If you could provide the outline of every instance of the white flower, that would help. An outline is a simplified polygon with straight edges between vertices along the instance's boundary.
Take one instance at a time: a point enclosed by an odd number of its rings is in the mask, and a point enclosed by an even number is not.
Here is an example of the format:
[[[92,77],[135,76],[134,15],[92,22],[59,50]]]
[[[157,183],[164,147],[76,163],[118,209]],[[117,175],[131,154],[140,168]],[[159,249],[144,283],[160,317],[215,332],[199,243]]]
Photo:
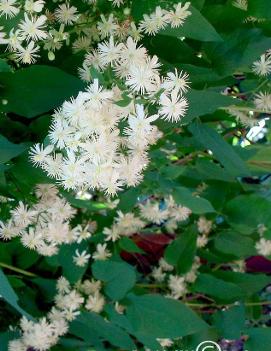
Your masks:
[[[170,216],[175,220],[178,222],[180,221],[184,221],[188,219],[192,212],[190,209],[184,206],[174,206],[174,207],[170,209]]]
[[[129,69],[126,80],[126,84],[133,92],[137,92],[141,94],[154,92],[158,90],[160,85],[160,78],[158,73],[158,69],[160,66],[160,62],[159,64],[158,59],[155,55],[152,59],[148,59],[144,64],[133,64]]]
[[[173,298],[178,299],[186,294],[187,291],[184,277],[179,276],[175,275],[170,275],[169,277],[169,281],[168,285],[171,291],[172,295]]]
[[[156,224],[160,224],[165,220],[167,219],[168,215],[168,210],[160,210],[159,205],[159,203],[152,203],[148,200],[144,205],[142,204],[139,205],[140,211],[141,216],[146,219]]]
[[[271,254],[271,240],[267,240],[263,238],[261,238],[256,244],[256,246],[255,246],[258,253],[263,256],[270,256]]]
[[[34,41],[30,41],[30,42],[26,48],[24,48],[20,45],[19,45],[15,48],[17,49],[16,54],[15,54],[18,61],[23,63],[26,64],[30,64],[35,62],[37,57],[40,56],[36,53],[39,51],[39,47],[35,45]]]
[[[252,71],[256,74],[260,76],[265,76],[271,73],[271,59],[270,55],[268,58],[264,53],[262,56],[261,54],[260,60],[254,62],[252,67]]]
[[[56,17],[59,22],[64,24],[66,25],[70,25],[77,21],[78,17],[77,10],[77,8],[73,6],[70,6],[69,3],[64,3],[66,4],[62,4],[56,9],[55,14]]]
[[[161,106],[158,112],[161,116],[164,119],[168,121],[177,122],[184,116],[186,112],[188,107],[188,103],[187,99],[183,97],[178,95],[178,92],[175,90],[171,92],[170,97],[167,94],[163,93],[160,98],[160,104]]]
[[[197,222],[198,229],[199,233],[208,235],[210,232],[212,228],[212,221],[208,221],[205,217],[201,216]]]
[[[110,14],[107,20],[104,15],[101,15],[101,21],[97,23],[97,29],[98,29],[100,33],[102,38],[105,38],[109,36],[112,36],[118,27],[119,26],[115,23],[115,19],[113,14]]]
[[[157,338],[157,340],[163,348],[172,346],[174,342],[170,339],[166,338]]]
[[[96,247],[96,251],[94,252],[92,256],[94,260],[105,260],[110,257],[111,257],[112,254],[107,249],[107,245],[105,244],[98,244]]]
[[[174,5],[175,9],[175,11],[172,10],[167,13],[166,16],[166,20],[170,23],[172,28],[178,27],[182,25],[187,17],[191,15],[191,13],[188,9],[190,5],[190,2],[186,2],[182,8],[182,3],[179,3]]]
[[[139,26],[140,30],[141,30],[147,34],[152,35],[156,34],[158,31],[166,26],[167,22],[166,12],[159,7],[161,6],[157,6],[155,10],[150,16],[145,14],[143,16],[143,20],[141,21]]]
[[[238,8],[244,11],[247,11],[248,5],[248,0],[234,0],[232,3],[233,6]]]
[[[93,312],[99,313],[102,311],[105,304],[105,300],[103,296],[98,291],[93,294],[95,295],[90,295],[87,300],[86,303],[85,308]]]
[[[111,65],[117,61],[119,59],[121,51],[121,44],[115,44],[114,41],[113,37],[111,36],[109,40],[109,41],[101,43],[98,44],[98,51],[102,65],[106,65],[111,64]]]
[[[113,6],[115,6],[120,7],[124,2],[124,0],[110,0],[108,1],[112,2]]]
[[[10,220],[6,223],[0,221],[0,238],[3,240],[10,240],[15,237],[19,235],[19,232],[18,227],[16,227],[12,220]]]
[[[205,235],[200,235],[202,236],[198,236],[197,240],[197,244],[196,242],[198,248],[202,248],[206,246],[208,243],[208,237]]]
[[[22,340],[20,339],[17,339],[10,341],[8,345],[8,351],[26,351],[28,350],[28,346],[24,344]]]
[[[36,232],[35,231],[33,228],[29,228],[28,232],[26,232],[22,233],[21,240],[22,244],[27,248],[31,249],[32,250],[36,250],[40,248],[44,243],[41,234]]]
[[[91,255],[86,252],[85,250],[80,253],[78,249],[76,249],[75,254],[73,257],[73,260],[77,266],[82,267],[84,267],[88,262]]]
[[[7,18],[11,18],[17,15],[19,12],[20,11],[18,7],[14,6],[17,5],[17,0],[1,0],[0,3],[0,16],[6,15],[4,16]]]
[[[37,144],[34,145],[34,146],[30,148],[30,153],[29,151],[31,161],[36,165],[42,165],[44,161],[45,161],[47,156],[51,153],[53,149],[53,145],[49,145],[44,148],[43,145]]]
[[[156,267],[153,269],[151,274],[154,279],[158,282],[163,282],[166,276],[165,272],[164,274],[161,267]]]
[[[83,293],[87,295],[94,294],[97,292],[99,292],[102,286],[101,281],[92,279],[91,281],[86,279],[80,287]]]
[[[159,262],[159,266],[160,266],[162,270],[168,272],[173,270],[175,268],[171,265],[162,257],[163,258],[160,258]]]
[[[24,39],[25,37],[27,41],[31,40],[36,41],[47,38],[47,33],[43,30],[45,26],[45,22],[47,21],[47,17],[43,15],[42,14],[39,18],[33,17],[29,18],[27,14],[26,12],[24,15],[24,21],[21,21],[19,25],[20,31],[20,33]]]
[[[34,12],[38,13],[41,12],[44,6],[45,2],[44,0],[36,0],[38,1],[30,0],[26,0],[25,3],[24,7],[25,11],[30,12],[30,13]]]
[[[19,204],[14,210],[10,211],[10,212],[13,217],[14,222],[15,220],[16,225],[20,226],[25,227],[32,223],[35,218],[37,214],[37,212],[29,209],[27,205],[24,205],[22,201],[20,201]]]
[[[255,95],[254,102],[256,108],[267,112],[271,111],[271,94],[270,94],[266,92],[259,92],[259,93]]]
[[[64,277],[60,277],[57,281],[57,285],[56,286],[58,293],[69,293],[71,288],[71,286],[68,280]]]
[[[165,77],[161,87],[167,90],[167,91],[171,91],[176,89],[178,91],[182,94],[182,93],[186,93],[189,87],[189,83],[188,78],[189,78],[188,74],[182,71],[181,70],[179,74],[176,68],[175,70],[175,73],[171,72],[167,73],[167,77]]]

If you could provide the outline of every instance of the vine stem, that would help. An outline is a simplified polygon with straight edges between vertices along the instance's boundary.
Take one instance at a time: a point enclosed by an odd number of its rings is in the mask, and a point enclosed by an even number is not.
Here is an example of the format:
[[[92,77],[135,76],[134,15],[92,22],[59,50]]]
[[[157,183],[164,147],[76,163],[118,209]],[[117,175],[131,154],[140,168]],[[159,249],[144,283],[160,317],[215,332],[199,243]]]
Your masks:
[[[31,272],[21,269],[5,263],[1,262],[0,263],[0,267],[2,267],[18,273],[20,273],[26,276],[33,277],[38,277],[37,275]]]
[[[196,307],[200,308],[207,307],[232,307],[237,305],[235,303],[229,304],[210,304],[192,303],[184,303],[187,305],[191,307]],[[248,307],[257,306],[271,305],[271,301],[261,301],[263,302],[258,302],[244,303],[244,305]]]
[[[232,110],[241,111],[250,112],[250,111],[258,113],[270,114],[270,112],[259,109],[256,109],[252,107],[248,107],[242,106],[230,105],[232,106],[223,107],[219,108],[219,109],[227,111],[230,109]]]

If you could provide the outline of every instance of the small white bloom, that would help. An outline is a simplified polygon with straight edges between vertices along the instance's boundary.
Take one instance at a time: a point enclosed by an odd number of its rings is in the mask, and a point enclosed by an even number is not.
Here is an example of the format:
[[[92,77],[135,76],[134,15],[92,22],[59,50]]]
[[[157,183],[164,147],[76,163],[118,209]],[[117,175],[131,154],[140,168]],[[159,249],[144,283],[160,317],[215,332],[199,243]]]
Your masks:
[[[77,10],[77,8],[73,6],[70,6],[69,3],[64,3],[66,4],[62,4],[56,9],[55,14],[56,17],[59,22],[64,24],[66,25],[70,25],[77,21],[78,17]]]
[[[88,262],[91,255],[86,252],[85,250],[80,253],[78,249],[75,251],[75,255],[73,256],[73,260],[77,266],[82,267],[84,267]]]
[[[111,257],[112,254],[110,252],[107,248],[107,245],[105,244],[98,244],[96,247],[96,251],[94,252],[92,256],[94,260],[106,260],[107,258]]]
[[[271,73],[271,59],[270,55],[268,58],[264,53],[262,56],[261,54],[260,60],[254,62],[252,67],[252,71],[256,74],[260,76],[265,76]]]
[[[158,112],[161,116],[164,119],[168,121],[177,122],[184,116],[186,112],[188,107],[188,103],[187,99],[183,97],[178,95],[178,91],[177,90],[173,90],[170,95],[170,98],[167,94],[163,93],[160,98],[160,104],[161,106]]]
[[[6,18],[11,18],[15,16],[20,12],[19,7],[17,7],[15,6],[19,4],[17,4],[17,0],[1,0],[0,3],[0,17],[4,15],[5,15]]]
[[[87,300],[86,303],[85,308],[93,312],[99,313],[102,311],[105,304],[105,300],[103,296],[99,292],[95,292],[94,295],[90,295]]]
[[[263,256],[270,256],[271,254],[271,240],[266,240],[268,239],[261,238],[256,244],[256,249],[259,254]]]

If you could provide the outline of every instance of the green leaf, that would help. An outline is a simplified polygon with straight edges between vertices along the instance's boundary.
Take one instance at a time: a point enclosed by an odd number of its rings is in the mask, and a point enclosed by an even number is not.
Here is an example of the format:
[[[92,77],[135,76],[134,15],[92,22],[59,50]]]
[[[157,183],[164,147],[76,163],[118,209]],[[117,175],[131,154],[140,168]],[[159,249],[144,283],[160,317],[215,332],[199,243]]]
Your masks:
[[[87,265],[80,267],[75,264],[73,260],[73,256],[75,255],[75,250],[78,249],[80,253],[81,252],[86,249],[86,243],[84,243],[79,246],[78,244],[72,244],[62,245],[57,256],[57,259],[63,270],[63,276],[66,278],[73,284],[80,280],[84,274],[87,268]]]
[[[241,288],[236,284],[219,279],[214,276],[210,274],[202,273],[198,277],[195,283],[192,288],[194,292],[198,292],[206,294],[214,298],[220,302],[233,302],[243,298],[245,294]]]
[[[196,40],[205,41],[221,41],[223,40],[219,34],[217,33],[215,29],[197,9],[190,5],[189,10],[191,11],[191,15],[186,19],[184,25],[176,28],[172,28],[169,26],[158,33],[166,36],[183,37],[191,38]]]
[[[227,218],[228,223],[242,233],[248,235],[256,231],[259,224],[263,224],[268,227],[271,227],[271,218],[270,214],[271,210],[271,202],[264,198],[255,194],[248,195],[241,195],[235,198],[228,202],[225,211]]]
[[[21,314],[27,317],[28,318],[32,318],[29,314],[22,309],[18,304],[18,297],[13,289],[10,284],[8,280],[2,270],[0,268],[0,294],[4,299],[7,302]]]
[[[270,1],[268,0],[252,0],[248,1],[248,12],[250,16],[253,16],[259,18],[271,19],[271,12]]]
[[[7,99],[8,103],[2,107],[7,112],[12,112],[25,117],[31,118],[49,111],[60,106],[64,101],[75,95],[84,88],[84,83],[77,78],[55,67],[49,66],[34,65],[27,68],[23,68],[13,73],[2,73],[0,77],[0,82],[4,87],[2,93],[3,98]]]
[[[128,264],[124,262],[115,261],[111,260],[107,260],[103,261],[98,261],[94,262],[92,266],[92,270],[93,274],[96,279],[101,280],[105,282],[105,293],[111,298],[115,300],[119,300],[123,298],[127,293],[131,289],[132,289],[136,281],[136,276],[134,268]]]
[[[193,227],[183,233],[176,239],[169,244],[165,251],[165,258],[168,263],[176,267],[178,273],[186,273],[191,267],[193,263],[196,251],[196,247],[197,233],[194,227]]]
[[[270,328],[266,327],[267,328],[252,328],[247,330],[246,333],[248,335],[248,339],[245,343],[245,347],[244,345],[245,350],[250,351],[260,350],[263,351],[270,351],[271,339],[271,335]]]
[[[130,337],[126,332],[116,325],[110,322],[103,319],[103,317],[95,313],[88,312],[84,312],[71,324],[70,331],[71,333],[81,338],[87,342],[93,343],[93,345],[98,344],[102,345],[101,342],[106,341],[119,348],[129,350],[133,350],[135,347],[134,343]]]
[[[140,248],[138,247],[134,241],[127,237],[122,237],[118,242],[120,248],[128,252],[133,253],[144,253],[144,251]]]
[[[213,272],[213,275],[220,279],[222,279],[227,282],[238,285],[243,291],[243,293],[246,297],[250,297],[255,294],[262,290],[264,288],[269,284],[271,283],[271,279],[270,277],[263,274],[256,274],[242,273],[230,271],[225,271],[219,270],[221,271],[217,271]]]
[[[270,47],[270,38],[263,35],[262,29],[256,28],[251,29],[245,28],[237,28],[233,31],[232,31],[223,37],[224,41],[223,42],[207,43],[203,45],[202,50],[207,57],[207,59],[213,69],[218,73],[222,75],[230,75],[236,72],[250,72],[252,63],[263,53]]]
[[[233,231],[225,231],[218,234],[215,239],[214,244],[216,249],[226,254],[232,255],[238,258],[246,258],[255,254],[256,254],[255,244],[253,240],[250,238]]]
[[[193,123],[188,127],[189,131],[193,134],[194,138],[205,148],[212,151],[214,156],[225,168],[227,172],[235,176],[240,176],[249,175],[250,173],[246,165],[240,157],[235,151],[233,147],[226,142],[215,130],[202,123]]]
[[[182,124],[186,124],[192,121],[194,118],[215,112],[219,108],[228,106],[232,105],[236,103],[232,97],[226,96],[219,93],[213,91],[203,90],[195,90],[191,89],[188,93],[186,97],[187,97],[189,103],[189,107],[186,115],[181,121]]]
[[[23,144],[16,144],[12,143],[7,139],[4,136],[0,135],[0,163],[4,163],[17,156],[24,152],[27,148],[27,146]]]
[[[0,70],[1,74],[3,72],[11,72],[11,67],[8,65],[7,61],[3,60],[5,59],[0,59]]]
[[[127,309],[127,317],[131,324],[136,334],[135,334],[140,340],[161,338],[176,338],[195,333],[206,328],[207,326],[203,320],[194,313],[194,312],[179,301],[152,294],[137,296],[133,295],[129,296],[130,303]]]
[[[198,196],[193,196],[189,189],[182,187],[177,187],[176,189],[175,187],[173,194],[172,194],[176,203],[187,207],[191,209],[193,213],[197,214],[201,214],[205,213],[214,212],[214,209],[211,203],[207,200]]]
[[[229,339],[231,340],[240,338],[245,327],[245,321],[246,323],[245,314],[245,310],[244,305],[237,305],[225,310],[217,311],[212,318],[214,324],[218,330],[221,338]]]

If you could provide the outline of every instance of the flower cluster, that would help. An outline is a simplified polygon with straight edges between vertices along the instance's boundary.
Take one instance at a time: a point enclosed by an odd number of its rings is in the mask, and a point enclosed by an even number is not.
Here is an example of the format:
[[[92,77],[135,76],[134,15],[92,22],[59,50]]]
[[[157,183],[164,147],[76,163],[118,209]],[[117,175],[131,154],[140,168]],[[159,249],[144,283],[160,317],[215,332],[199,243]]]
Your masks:
[[[130,212],[124,214],[120,211],[117,211],[117,216],[114,220],[113,225],[109,228],[104,228],[105,241],[110,241],[114,242],[124,236],[128,237],[142,230],[146,227],[152,225],[159,225],[163,224],[170,233],[177,228],[177,224],[180,222],[186,221],[192,213],[190,209],[184,206],[177,205],[171,195],[165,201],[164,207],[157,201],[156,202],[148,200],[138,205],[139,211],[139,215],[135,215],[134,213]]]
[[[27,248],[35,250],[41,255],[46,256],[51,256],[57,254],[58,248],[61,244],[75,242],[79,243],[83,240],[88,238],[91,234],[88,230],[88,227],[83,228],[80,226],[73,228],[70,226],[69,222],[75,213],[75,211],[65,199],[58,193],[58,189],[54,186],[49,184],[39,184],[36,189],[36,194],[38,202],[29,207],[20,202],[18,206],[11,211],[11,218],[5,223],[0,221],[0,238],[4,240],[9,240],[15,237],[19,237],[23,245]]]
[[[99,44],[98,60],[104,68],[112,69],[120,79],[119,84],[122,90],[116,85],[108,89],[103,88],[95,78],[86,91],[79,92],[77,97],[65,102],[61,108],[55,112],[49,134],[50,144],[45,147],[38,144],[31,148],[31,158],[34,164],[43,168],[48,175],[56,179],[64,188],[76,190],[85,189],[95,189],[104,191],[108,195],[114,195],[125,186],[136,186],[142,179],[142,172],[148,165],[148,148],[157,141],[161,135],[157,127],[151,123],[160,118],[176,122],[185,115],[188,104],[183,94],[188,90],[188,76],[181,72],[169,73],[164,79],[160,75],[158,69],[160,65],[157,58],[148,56],[146,49],[139,46],[130,36],[125,43],[116,44],[112,36],[109,41]],[[144,106],[151,103],[156,105],[157,113],[149,116]],[[123,104],[122,96],[126,102]]]
[[[27,0],[23,1],[13,0],[0,0],[0,17],[3,17],[6,21],[1,29],[0,38],[0,44],[5,44],[10,52],[15,54],[15,59],[20,62],[26,64],[30,64],[36,61],[40,54],[40,49],[47,51],[49,60],[53,60],[55,56],[54,52],[61,49],[64,45],[71,46],[75,52],[84,51],[90,51],[99,41],[108,37],[113,36],[121,40],[131,36],[136,40],[139,40],[143,34],[154,34],[169,24],[173,27],[177,27],[183,24],[185,19],[192,13],[188,10],[190,3],[176,4],[173,9],[167,11],[157,7],[154,13],[145,16],[138,26],[138,28],[130,16],[131,9],[127,7],[123,10],[118,9],[121,5],[125,5],[125,0],[108,0],[114,6],[110,14],[101,14],[98,8],[95,0],[73,2],[68,1],[59,4],[59,1],[54,1],[53,6],[48,6],[44,0]],[[15,25],[10,29],[8,24],[11,18]]]

